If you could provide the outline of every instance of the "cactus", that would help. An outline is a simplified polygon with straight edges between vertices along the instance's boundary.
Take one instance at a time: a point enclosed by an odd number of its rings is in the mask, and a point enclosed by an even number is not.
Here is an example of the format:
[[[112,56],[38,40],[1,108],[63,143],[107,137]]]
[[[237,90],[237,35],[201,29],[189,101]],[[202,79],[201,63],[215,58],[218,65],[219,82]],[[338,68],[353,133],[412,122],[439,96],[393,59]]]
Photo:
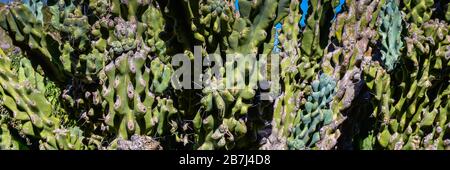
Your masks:
[[[236,82],[230,86],[237,87],[239,82],[249,78],[249,83],[235,89],[218,89],[205,87],[201,92],[202,96],[198,110],[195,114],[191,115],[193,119],[194,129],[198,134],[194,135],[194,139],[195,143],[194,148],[203,149],[213,149],[224,148],[228,149],[248,147],[249,143],[258,143],[260,128],[264,128],[264,120],[246,121],[247,119],[251,119],[252,103],[255,99],[257,90],[254,89],[256,82],[260,75],[254,68],[256,63],[252,63],[248,66],[242,67],[240,63],[235,67],[235,63],[239,62],[243,59],[247,61],[246,56],[256,57],[268,34],[265,29],[272,28],[271,22],[276,19],[273,13],[277,12],[279,2],[273,0],[261,2],[239,1],[237,4],[225,1],[213,0],[202,0],[200,1],[190,1],[182,2],[183,5],[181,10],[171,2],[165,5],[169,10],[167,17],[175,18],[175,30],[190,30],[193,34],[182,35],[178,37],[178,41],[183,45],[183,50],[190,58],[194,58],[194,53],[191,46],[198,44],[204,47],[200,53],[203,59],[207,57],[206,53],[213,53],[219,56],[224,65],[221,70],[231,69],[237,76],[223,75],[219,75],[219,77],[232,77]],[[201,81],[210,81],[211,86],[216,87],[220,87],[225,81],[225,79],[218,78],[216,79],[205,79]],[[203,71],[203,77],[213,77],[206,72],[213,68],[208,68]],[[177,9],[186,13],[185,18],[182,14],[169,11]],[[233,61],[225,60],[229,57],[233,58]],[[247,72],[251,73],[247,75],[239,75]],[[233,14],[233,9],[240,11]],[[255,129],[249,129],[248,126],[253,126]],[[228,57],[224,54],[232,54]],[[188,40],[194,38],[193,42]]]
[[[279,96],[278,96],[274,102],[273,120],[271,121],[272,129],[270,136],[264,139],[266,143],[260,149],[287,149],[287,138],[289,137],[294,124],[295,115],[300,106],[300,100],[305,94],[301,91],[306,89],[308,81],[307,77],[311,77],[317,67],[314,63],[310,62],[308,57],[300,57],[301,51],[298,46],[301,42],[301,26],[297,22],[304,16],[300,12],[301,8],[298,1],[291,1],[289,5],[290,12],[282,21],[282,29],[276,31],[276,35],[279,34],[278,38],[280,43],[279,52],[272,51],[282,57],[280,65],[281,74],[281,78],[284,84],[284,92]],[[297,80],[294,78],[299,75],[302,79]]]
[[[398,8],[398,2],[391,0],[386,2],[386,6],[384,6],[380,13],[382,20],[382,24],[380,27],[380,33],[382,40],[383,51],[381,51],[382,55],[382,59],[386,67],[387,71],[392,71],[396,64],[397,60],[400,55],[400,50],[404,44],[401,40],[402,23],[401,14]]]
[[[162,98],[156,95],[163,93],[168,86],[171,74],[171,65],[165,65],[158,59],[151,61],[150,67],[146,65],[148,51],[147,47],[141,47],[144,49],[140,49],[134,53],[131,51],[123,54],[107,65],[101,74],[105,82],[101,93],[104,100],[103,104],[106,112],[105,120],[106,124],[113,128],[117,131],[119,138],[127,139],[130,134],[157,134],[161,135],[167,132],[166,127],[171,118],[178,112],[173,106],[173,101],[170,99]]]
[[[362,71],[365,66],[371,58],[373,48],[376,48],[375,41],[370,41],[376,38],[375,24],[384,1],[352,1],[350,0],[345,2],[348,10],[338,15],[335,22],[333,22],[330,34],[330,38],[338,42],[336,43],[330,43],[328,47],[325,51],[325,56],[322,61],[322,67],[324,67],[324,72],[333,76],[337,81],[337,89],[335,97],[332,102],[333,118],[333,123],[328,126],[322,128],[324,134],[327,134],[322,141],[318,142],[319,148],[324,149],[329,149],[335,147],[338,139],[343,130],[342,123],[346,121],[349,117],[353,117],[355,113],[350,112],[352,108],[352,104],[360,94],[363,86]]]
[[[330,104],[333,99],[335,91],[336,82],[326,75],[322,74],[318,80],[313,81],[311,85],[313,89],[311,95],[307,97],[303,110],[299,110],[297,115],[294,121],[295,126],[293,128],[292,136],[288,140],[288,147],[291,149],[306,149],[314,147],[316,143],[321,139],[321,134],[319,130],[320,127],[326,126],[332,123],[333,118],[333,114],[331,109]]]
[[[12,150],[25,149],[26,147],[27,146],[23,144],[22,141],[15,136],[11,132],[11,128],[12,127],[8,126],[8,118],[9,114],[10,114],[8,110],[2,106],[0,106],[0,149],[5,150]],[[0,104],[4,104],[1,102],[0,100]]]
[[[38,58],[47,64],[47,67],[44,69],[50,70],[56,80],[61,81],[65,81],[66,77],[63,71],[61,61],[54,59],[58,57],[51,48],[47,47],[50,44],[58,43],[53,37],[44,31],[44,30],[42,25],[26,5],[15,2],[12,3],[5,6],[8,6],[0,9],[0,13],[2,17],[0,19],[1,27],[7,31],[12,32],[15,41],[22,46],[33,51],[37,54]]]
[[[448,112],[450,40],[449,27],[450,16],[449,3],[445,1],[423,0],[279,0],[252,1],[248,0],[98,0],[61,0],[53,1],[27,0],[0,3],[0,102],[0,149],[73,149],[77,150],[92,149],[148,150],[175,149],[225,150],[238,149],[419,149],[450,149]],[[175,81],[180,72],[189,74],[181,78],[186,84]],[[179,54],[186,58],[181,65],[176,63]]]
[[[24,5],[31,11],[36,18],[39,23],[43,24],[43,14],[42,10],[44,3],[44,2],[36,0],[27,0],[23,1]]]
[[[403,0],[404,6],[404,10],[406,13],[406,20],[410,21],[418,25],[426,22],[431,19],[432,12],[432,8],[434,5],[434,0],[425,0],[421,1],[409,0]]]
[[[448,87],[438,80],[446,77],[444,73],[440,73],[435,71],[442,69],[442,63],[448,61],[444,56],[448,56],[443,49],[448,49],[448,26],[444,23],[434,20],[430,20],[419,27],[413,23],[409,28],[411,33],[405,38],[408,57],[401,58],[406,62],[412,63],[411,65],[402,67],[401,74],[393,78],[382,69],[374,65],[367,69],[366,73],[372,81],[368,82],[368,87],[376,93],[375,99],[377,106],[373,113],[383,122],[379,125],[381,128],[376,136],[377,142],[375,146],[386,149],[443,149],[448,148],[448,139],[446,139],[447,127],[448,122],[446,117],[447,101],[447,92]],[[393,81],[401,81],[399,88],[393,88],[388,85]],[[397,99],[392,97],[393,93],[399,93],[403,95]],[[385,83],[378,84],[373,81],[378,81]],[[408,87],[406,83],[412,84]]]
[[[2,55],[0,59],[1,63],[0,71],[1,77],[1,85],[0,92],[2,95],[3,104],[11,111],[12,118],[20,122],[16,128],[21,133],[28,136],[39,139],[39,148],[52,149],[84,149],[85,146],[81,142],[82,138],[79,129],[77,133],[69,135],[69,140],[63,138],[64,134],[57,133],[58,131],[66,129],[59,123],[65,119],[64,115],[56,115],[55,112],[58,113],[57,100],[57,93],[55,97],[55,93],[51,91],[49,84],[45,84],[44,77],[34,70],[29,60],[25,58],[21,58],[19,68],[11,68],[11,60],[4,55]]]

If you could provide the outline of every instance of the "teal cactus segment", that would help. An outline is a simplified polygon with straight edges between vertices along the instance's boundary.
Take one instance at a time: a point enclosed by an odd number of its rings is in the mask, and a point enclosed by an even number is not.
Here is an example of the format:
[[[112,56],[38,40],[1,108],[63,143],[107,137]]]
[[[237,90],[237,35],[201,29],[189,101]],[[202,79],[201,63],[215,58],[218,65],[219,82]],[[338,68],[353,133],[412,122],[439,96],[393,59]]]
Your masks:
[[[403,46],[402,35],[402,21],[401,14],[397,2],[393,0],[389,0],[383,8],[380,14],[381,19],[382,23],[379,30],[381,36],[382,48],[381,52],[382,54],[382,60],[388,71],[393,70],[397,63],[398,59],[401,54],[400,50],[401,50]]]
[[[297,125],[293,127],[293,132],[292,136],[288,140],[288,147],[295,150],[312,149],[316,147],[316,143],[321,140],[321,129],[331,123],[333,119],[333,112],[331,109],[331,102],[334,98],[336,86],[336,82],[329,76],[325,74],[321,74],[319,77],[319,80],[314,80],[311,85],[312,86],[312,90],[311,94],[307,97],[307,100],[304,106],[304,110],[299,110],[297,114],[298,120]]]
[[[382,22],[380,26],[379,31],[381,36],[382,46],[383,47],[381,53],[383,62],[387,69],[387,71],[391,71],[395,66],[400,55],[401,55],[400,51],[403,47],[403,43],[401,39],[402,28],[402,21],[401,14],[397,2],[391,0],[385,3],[388,4],[382,8],[380,15]]]
[[[45,4],[46,3],[40,0],[24,0],[23,2],[26,7],[33,13],[38,21],[43,25],[44,20],[43,19],[43,10],[42,10]]]
[[[308,0],[302,0],[300,6],[301,11],[302,9],[302,16],[299,22],[299,24],[301,27],[305,27],[306,25],[307,16],[308,14],[309,4]]]

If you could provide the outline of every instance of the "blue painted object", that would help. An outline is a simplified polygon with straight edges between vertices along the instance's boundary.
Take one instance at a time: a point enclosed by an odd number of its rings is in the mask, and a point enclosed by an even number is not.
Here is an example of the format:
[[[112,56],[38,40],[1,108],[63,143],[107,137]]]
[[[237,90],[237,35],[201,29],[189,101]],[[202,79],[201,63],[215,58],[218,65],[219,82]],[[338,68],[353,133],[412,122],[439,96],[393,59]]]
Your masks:
[[[309,3],[308,5],[308,0],[302,0],[300,7],[302,11],[302,15],[301,18],[300,23],[299,23],[301,27],[305,27],[306,25],[306,17],[308,13]]]
[[[340,0],[339,5],[335,8],[334,13],[335,11],[335,14],[333,19],[334,21],[338,13],[342,11],[342,7],[345,3],[345,0]]]
[[[238,13],[239,11],[239,0],[235,0],[235,12]]]
[[[280,49],[278,48],[279,40],[278,38],[279,34],[279,30],[280,32],[282,28],[282,24],[281,23],[277,23],[275,27],[275,37],[273,51],[275,53],[279,53],[280,51]]]

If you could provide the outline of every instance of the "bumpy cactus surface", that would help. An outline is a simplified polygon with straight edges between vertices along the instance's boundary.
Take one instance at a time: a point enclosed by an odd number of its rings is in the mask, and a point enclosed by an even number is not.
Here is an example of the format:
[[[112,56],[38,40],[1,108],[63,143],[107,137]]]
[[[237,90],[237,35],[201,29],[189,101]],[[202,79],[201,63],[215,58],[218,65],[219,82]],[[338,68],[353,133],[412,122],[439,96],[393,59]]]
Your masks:
[[[10,0],[0,2],[0,149],[87,150],[176,150],[180,149],[203,150],[260,149],[264,150],[397,149],[426,149],[439,150],[450,149],[450,83],[450,2],[434,0],[183,0]]]

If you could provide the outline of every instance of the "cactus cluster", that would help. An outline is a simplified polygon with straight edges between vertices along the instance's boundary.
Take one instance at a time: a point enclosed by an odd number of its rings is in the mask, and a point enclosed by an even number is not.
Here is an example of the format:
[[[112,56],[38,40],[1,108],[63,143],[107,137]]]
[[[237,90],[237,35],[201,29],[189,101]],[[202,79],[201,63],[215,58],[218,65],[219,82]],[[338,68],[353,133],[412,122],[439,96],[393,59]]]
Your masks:
[[[328,125],[332,122],[333,116],[332,111],[330,107],[330,103],[333,99],[335,91],[336,82],[326,75],[322,74],[318,80],[314,80],[311,84],[313,89],[307,99],[304,105],[304,109],[299,111],[296,116],[293,123],[294,125],[292,132],[292,137],[288,139],[288,147],[294,149],[302,149],[311,148],[321,139],[320,128]]]
[[[10,0],[0,2],[0,149],[87,150],[99,149],[140,150],[182,149],[205,150],[260,149],[264,150],[397,149],[450,149],[450,82],[450,3],[442,0],[186,0]]]

